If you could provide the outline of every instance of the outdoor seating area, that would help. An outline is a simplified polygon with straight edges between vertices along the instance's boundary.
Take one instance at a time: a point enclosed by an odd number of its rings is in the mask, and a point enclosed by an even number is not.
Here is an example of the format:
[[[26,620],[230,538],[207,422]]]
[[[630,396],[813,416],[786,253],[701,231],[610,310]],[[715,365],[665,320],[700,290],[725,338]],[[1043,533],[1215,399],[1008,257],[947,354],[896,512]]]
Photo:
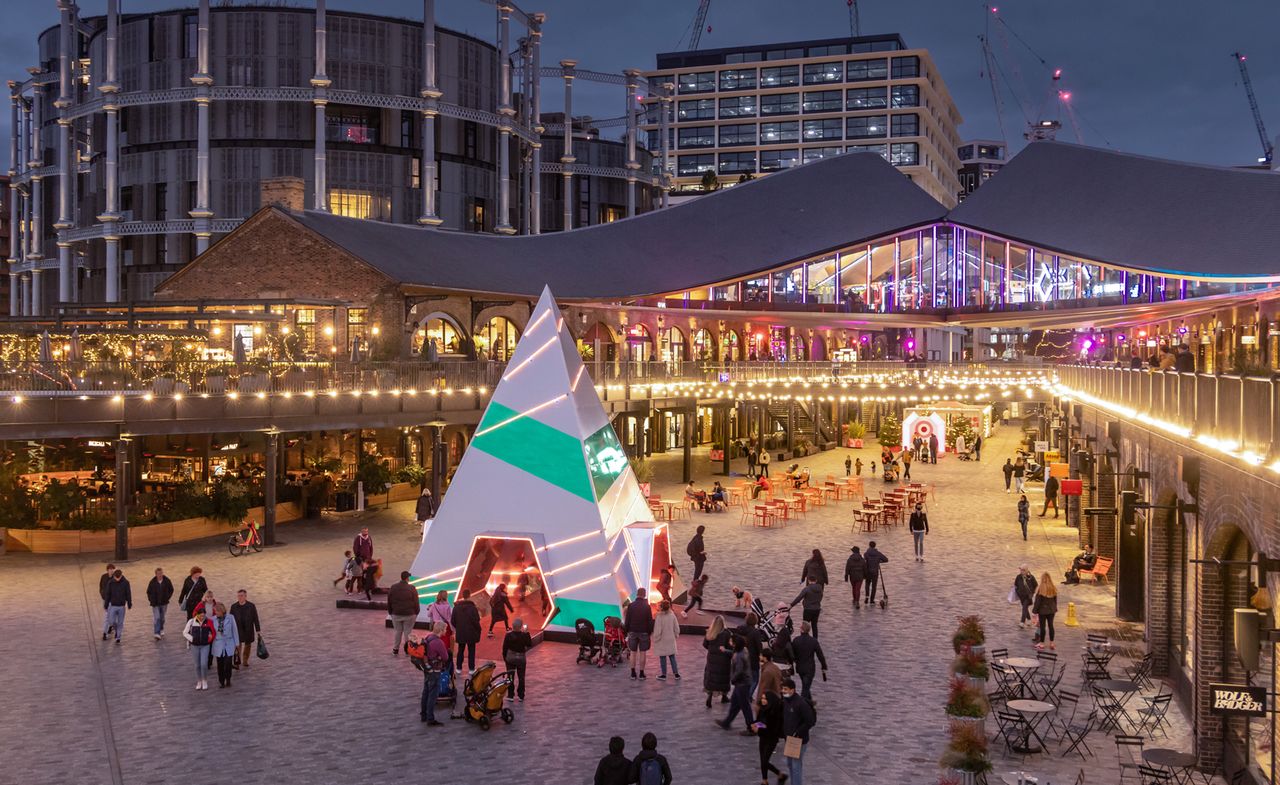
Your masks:
[[[909,508],[916,503],[924,503],[930,492],[930,487],[916,483],[895,487],[874,500],[867,497],[863,479],[859,477],[839,477],[829,474],[823,479],[814,479],[798,486],[783,478],[777,483],[760,484],[745,478],[725,488],[730,505],[741,509],[740,524],[764,528],[782,527],[799,518],[806,518],[809,510],[850,501],[851,531],[872,532],[904,523]],[[656,518],[672,514],[651,494],[650,507]]]

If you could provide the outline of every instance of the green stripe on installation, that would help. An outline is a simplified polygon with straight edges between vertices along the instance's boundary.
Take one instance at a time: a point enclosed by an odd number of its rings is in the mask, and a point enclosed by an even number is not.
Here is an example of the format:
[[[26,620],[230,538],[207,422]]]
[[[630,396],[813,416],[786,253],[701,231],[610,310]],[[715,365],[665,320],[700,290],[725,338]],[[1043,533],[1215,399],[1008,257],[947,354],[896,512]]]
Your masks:
[[[596,502],[579,439],[495,402],[491,401],[470,445],[498,459],[592,503]]]
[[[597,631],[604,631],[604,617],[609,616],[620,616],[620,605],[573,599],[558,596],[554,599],[559,612],[549,626],[556,628],[562,628],[572,630],[578,618],[586,618],[594,624]]]

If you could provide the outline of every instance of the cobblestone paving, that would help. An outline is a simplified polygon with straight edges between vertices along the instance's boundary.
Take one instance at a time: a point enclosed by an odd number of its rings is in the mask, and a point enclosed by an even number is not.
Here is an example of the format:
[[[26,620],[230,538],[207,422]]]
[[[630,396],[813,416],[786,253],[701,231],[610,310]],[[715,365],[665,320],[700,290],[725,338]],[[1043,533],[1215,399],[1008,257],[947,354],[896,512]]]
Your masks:
[[[420,678],[404,659],[390,656],[390,634],[379,614],[334,609],[341,553],[361,523],[369,525],[389,575],[406,567],[416,551],[418,535],[407,503],[382,511],[283,526],[284,546],[233,560],[217,540],[140,552],[124,567],[137,601],[127,620],[123,646],[102,643],[96,581],[103,563],[90,557],[0,556],[0,691],[7,705],[0,724],[6,751],[0,783],[168,783],[190,779],[203,785],[420,781],[446,783],[587,784],[610,735],[623,735],[633,755],[645,730],[655,731],[680,783],[758,783],[756,742],[715,728],[722,707],[703,708],[701,639],[687,635],[680,642],[681,681],[659,682],[652,662],[648,682],[632,683],[623,671],[574,666],[575,647],[548,643],[530,654],[528,701],[516,708],[516,722],[486,732],[459,720],[429,729],[416,718]],[[915,467],[915,480],[936,484],[924,564],[912,561],[910,537],[902,528],[874,536],[890,560],[884,575],[893,599],[887,610],[852,609],[843,585],[831,585],[822,616],[822,642],[831,663],[830,682],[814,684],[821,716],[805,761],[807,783],[919,785],[936,782],[946,724],[942,714],[954,617],[976,611],[988,621],[988,645],[1031,656],[1034,649],[1005,598],[1018,563],[1059,577],[1076,551],[1074,529],[1033,515],[1031,541],[1019,538],[1012,496],[1004,495],[999,466],[1016,436],[1012,429],[989,441],[981,464],[955,461]],[[708,524],[708,607],[724,607],[734,582],[750,588],[768,603],[794,598],[803,562],[812,548],[822,548],[836,581],[851,544],[865,545],[869,535],[850,533],[847,501],[819,508],[785,529],[763,530],[739,524],[738,511],[674,522],[673,539],[678,554],[698,523]],[[163,642],[152,640],[144,587],[154,566],[164,566],[177,584],[192,564],[203,566],[213,591],[223,601],[245,587],[258,605],[272,657],[236,673],[232,689],[197,692],[178,611]],[[1087,628],[1117,632],[1109,588],[1065,587],[1062,601],[1077,602],[1082,627],[1059,625],[1058,652],[1075,663]],[[1069,785],[1081,764],[1055,756],[1032,756],[1024,766],[1054,785]],[[1118,774],[1111,739],[1095,735],[1093,771],[1090,782],[1113,782]],[[669,498],[680,494],[678,455],[659,457],[656,488]],[[800,460],[818,477],[843,471],[844,450]],[[1178,717],[1169,747],[1189,749],[1186,722]],[[996,757],[997,773],[1017,768],[1018,762]],[[700,476],[709,477],[705,455],[699,457]],[[1065,681],[1079,684],[1074,663]],[[874,445],[861,452],[869,464]]]

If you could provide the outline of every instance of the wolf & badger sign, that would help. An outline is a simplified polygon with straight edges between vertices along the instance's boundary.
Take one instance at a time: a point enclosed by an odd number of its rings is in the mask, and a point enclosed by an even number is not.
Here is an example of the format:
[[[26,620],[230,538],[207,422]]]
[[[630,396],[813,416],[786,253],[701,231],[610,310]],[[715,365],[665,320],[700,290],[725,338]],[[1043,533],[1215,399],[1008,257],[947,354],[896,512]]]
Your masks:
[[[1210,707],[1213,714],[1233,716],[1250,716],[1261,717],[1267,714],[1266,698],[1268,693],[1265,687],[1227,684],[1210,684]]]

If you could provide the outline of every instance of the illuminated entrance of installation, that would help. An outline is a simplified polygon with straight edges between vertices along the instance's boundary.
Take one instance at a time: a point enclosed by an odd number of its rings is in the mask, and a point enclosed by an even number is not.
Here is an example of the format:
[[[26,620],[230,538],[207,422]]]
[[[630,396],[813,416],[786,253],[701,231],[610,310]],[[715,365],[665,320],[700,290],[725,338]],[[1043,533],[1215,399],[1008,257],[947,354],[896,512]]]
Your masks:
[[[469,590],[483,617],[489,615],[490,599],[499,585],[503,585],[514,610],[508,612],[508,620],[519,618],[533,631],[541,630],[552,613],[552,602],[548,595],[543,569],[537,557],[537,549],[531,539],[522,537],[481,536],[474,539],[459,588]]]

